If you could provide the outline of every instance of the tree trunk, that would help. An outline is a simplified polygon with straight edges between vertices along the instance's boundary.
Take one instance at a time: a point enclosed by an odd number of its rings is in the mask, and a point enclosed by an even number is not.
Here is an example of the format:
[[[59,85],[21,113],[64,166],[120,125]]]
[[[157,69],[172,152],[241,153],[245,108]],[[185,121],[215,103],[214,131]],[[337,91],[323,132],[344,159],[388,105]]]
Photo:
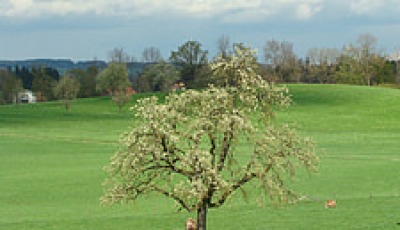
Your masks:
[[[206,230],[206,223],[208,207],[208,202],[205,200],[204,199],[201,206],[197,211],[197,218],[198,230]]]
[[[65,107],[67,112],[69,112],[70,108],[70,104],[69,100],[66,100],[65,103]]]
[[[371,77],[368,73],[367,75],[367,85],[370,86],[371,86]]]

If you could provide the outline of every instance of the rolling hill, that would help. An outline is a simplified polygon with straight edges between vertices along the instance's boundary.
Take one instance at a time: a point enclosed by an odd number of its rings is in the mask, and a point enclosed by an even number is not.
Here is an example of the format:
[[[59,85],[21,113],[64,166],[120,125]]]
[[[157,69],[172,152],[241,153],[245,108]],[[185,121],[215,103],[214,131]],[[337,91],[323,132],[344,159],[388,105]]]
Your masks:
[[[314,175],[301,174],[293,187],[304,194],[305,199],[293,206],[283,207],[259,206],[253,198],[247,203],[240,199],[232,199],[222,208],[209,211],[208,229],[398,229],[400,220],[400,90],[383,88],[339,85],[289,85],[294,103],[289,109],[278,113],[277,121],[297,126],[300,131],[316,141],[321,162],[319,173]],[[0,106],[0,229],[183,229],[185,219],[193,214],[175,212],[174,203],[156,195],[151,195],[136,203],[110,207],[101,207],[99,201],[102,191],[101,184],[105,176],[102,170],[118,146],[118,138],[120,134],[135,125],[135,120],[128,108],[121,114],[109,98],[81,99],[73,103],[70,113],[66,113],[61,104],[55,102],[13,106]],[[329,198],[335,198],[338,204],[336,209],[325,209],[323,202]],[[147,95],[135,95],[132,104],[137,98]]]

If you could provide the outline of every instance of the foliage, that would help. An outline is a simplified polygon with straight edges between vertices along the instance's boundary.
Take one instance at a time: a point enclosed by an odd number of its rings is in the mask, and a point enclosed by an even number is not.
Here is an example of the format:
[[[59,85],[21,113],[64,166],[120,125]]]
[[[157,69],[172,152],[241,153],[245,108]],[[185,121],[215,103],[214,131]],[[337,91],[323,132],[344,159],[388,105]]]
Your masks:
[[[114,48],[113,50],[109,52],[109,57],[111,61],[111,62],[122,63],[126,63],[133,59],[133,58],[129,56],[123,48]]]
[[[4,104],[17,103],[18,101],[18,95],[23,89],[21,80],[18,78],[12,73],[8,71],[0,70],[0,91],[1,93],[0,104]]]
[[[112,97],[114,102],[116,103],[121,113],[122,108],[129,100],[128,90],[131,85],[128,79],[128,71],[125,64],[123,63],[111,62],[109,66],[98,75],[97,80],[97,89],[101,91],[106,92]]]
[[[38,94],[41,95],[39,99],[39,101],[43,101],[52,100],[54,99],[54,92],[53,88],[54,88],[56,84],[58,79],[58,74],[57,76],[53,76],[53,72],[48,68],[42,68],[38,69],[34,69],[32,70],[34,77],[34,79],[32,85],[32,90]]]
[[[87,70],[77,69],[73,69],[69,71],[69,75],[70,73],[74,78],[78,80],[80,85],[80,89],[77,97],[81,98],[85,98],[97,96],[99,95],[97,90],[96,89],[96,78],[98,74],[99,70],[96,66],[91,66],[86,69]]]
[[[336,79],[335,80],[335,75],[337,63],[337,60],[340,55],[340,50],[330,48],[326,49],[314,48],[310,48],[308,51],[308,58],[306,62],[306,66],[307,76],[303,76],[303,82],[323,83],[335,83]]]
[[[270,71],[268,78],[280,82],[300,82],[300,68],[299,63],[297,57],[294,52],[292,43],[285,41],[280,42],[275,40],[271,40],[266,42],[264,49],[264,56],[265,60],[271,67]]]
[[[366,83],[360,67],[358,64],[356,59],[352,58],[351,54],[343,53],[339,60],[337,72],[336,70],[336,82],[339,83],[352,84],[361,85],[365,85]]]
[[[162,61],[163,59],[161,55],[161,51],[157,48],[152,46],[153,47],[148,47],[143,50],[142,55],[142,61],[146,63],[156,63]]]
[[[375,70],[376,74],[372,81],[378,84],[385,84],[383,83],[390,84],[394,84],[396,83],[395,68],[396,68],[395,64],[387,61],[385,61],[383,65],[384,66],[375,66],[376,69]]]
[[[230,46],[230,40],[228,36],[222,35],[224,36],[219,37],[217,42],[218,48],[218,55],[222,57],[223,58],[227,58],[231,53]]]
[[[118,106],[119,110],[119,112],[123,112],[122,111],[123,106],[127,104],[130,100],[131,99],[131,95],[128,92],[124,91],[116,91],[114,95],[113,94],[112,99],[117,106]]]
[[[77,96],[80,89],[80,85],[78,81],[71,76],[70,75],[66,75],[61,78],[61,79],[57,84],[54,89],[54,93],[57,98],[64,101],[66,111],[68,112],[70,109],[70,101],[76,99]]]
[[[206,88],[209,84],[212,84],[218,86],[218,82],[219,82],[213,74],[213,70],[211,68],[208,64],[201,67],[201,68],[197,70],[196,74],[193,80],[193,84],[195,85],[197,89],[202,89]]]
[[[266,82],[255,71],[253,67],[257,66],[255,54],[248,49],[236,49],[236,55],[228,59],[223,58],[212,64],[213,71],[219,76],[226,76],[233,79],[234,84],[228,83],[222,87],[211,86],[201,91],[188,90],[179,94],[170,94],[163,103],[159,103],[158,98],[152,97],[140,100],[135,107],[136,115],[141,124],[121,137],[121,147],[112,158],[110,164],[107,168],[108,176],[104,184],[106,192],[101,201],[109,204],[135,200],[145,194],[156,192],[174,200],[181,209],[197,212],[200,229],[206,229],[206,216],[208,208],[217,208],[223,205],[231,195],[240,190],[246,194],[246,184],[255,182],[270,201],[280,203],[288,203],[296,200],[296,195],[285,183],[285,177],[294,178],[298,167],[302,166],[311,171],[315,170],[318,162],[312,142],[299,136],[294,130],[285,125],[281,127],[275,126],[270,122],[275,108],[288,106],[290,102],[287,89]],[[243,144],[249,147],[245,152],[238,152],[238,146]],[[247,157],[245,162],[237,157],[242,153]]]
[[[199,70],[208,63],[207,57],[208,51],[202,49],[201,43],[194,41],[189,41],[184,44],[178,47],[178,51],[172,51],[169,60],[174,64],[178,65],[180,69],[181,78],[188,88],[197,88],[194,82],[195,77]]]
[[[338,83],[347,83],[365,85],[371,86],[370,85],[378,83],[376,78],[379,78],[379,72],[384,71],[385,65],[385,59],[376,48],[376,38],[370,34],[366,33],[360,35],[355,45],[351,44],[344,48],[342,56],[340,57],[339,66],[337,73],[338,79]]]
[[[33,73],[28,68],[24,67],[22,67],[16,66],[14,71],[15,75],[21,79],[22,80],[23,88],[25,89],[32,90],[33,81],[34,77]]]
[[[152,65],[146,66],[141,77],[138,79],[141,83],[141,87],[140,92],[152,91],[159,91],[166,92],[170,90],[172,85],[179,80],[180,75],[175,66],[164,61],[161,61]],[[144,85],[147,86],[148,87],[144,87]]]

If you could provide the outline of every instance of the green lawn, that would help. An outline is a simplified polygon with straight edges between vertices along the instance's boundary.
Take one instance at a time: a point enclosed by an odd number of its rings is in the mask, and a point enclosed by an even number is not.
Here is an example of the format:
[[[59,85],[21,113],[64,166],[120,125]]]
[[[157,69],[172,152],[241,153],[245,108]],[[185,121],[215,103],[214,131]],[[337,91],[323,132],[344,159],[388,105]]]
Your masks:
[[[398,89],[333,85],[290,85],[295,104],[288,110],[279,112],[277,122],[288,122],[298,127],[302,133],[311,137],[318,143],[321,164],[319,173],[311,176],[302,174],[294,187],[309,197],[296,205],[285,207],[260,206],[255,202],[246,203],[240,199],[231,199],[223,208],[209,211],[208,229],[390,229],[400,229],[400,195],[400,93]],[[101,184],[105,176],[102,168],[116,149],[119,135],[136,124],[127,107],[121,115],[109,98],[76,100],[67,114],[59,103],[49,103],[0,107],[0,229],[165,229],[183,229],[185,219],[195,214],[177,213],[173,202],[158,196],[150,196],[136,203],[103,208],[99,203],[99,198],[102,194]],[[323,200],[336,197],[337,209],[324,209]]]

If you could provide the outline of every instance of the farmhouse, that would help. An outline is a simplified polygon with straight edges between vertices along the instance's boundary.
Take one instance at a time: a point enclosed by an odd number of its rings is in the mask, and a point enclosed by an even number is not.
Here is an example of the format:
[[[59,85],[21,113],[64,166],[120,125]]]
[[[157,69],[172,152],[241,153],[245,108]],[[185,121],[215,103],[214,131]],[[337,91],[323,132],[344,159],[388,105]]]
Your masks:
[[[26,90],[24,91],[20,93],[19,92],[18,98],[19,102],[24,103],[36,103],[36,98],[35,94],[32,91]]]

